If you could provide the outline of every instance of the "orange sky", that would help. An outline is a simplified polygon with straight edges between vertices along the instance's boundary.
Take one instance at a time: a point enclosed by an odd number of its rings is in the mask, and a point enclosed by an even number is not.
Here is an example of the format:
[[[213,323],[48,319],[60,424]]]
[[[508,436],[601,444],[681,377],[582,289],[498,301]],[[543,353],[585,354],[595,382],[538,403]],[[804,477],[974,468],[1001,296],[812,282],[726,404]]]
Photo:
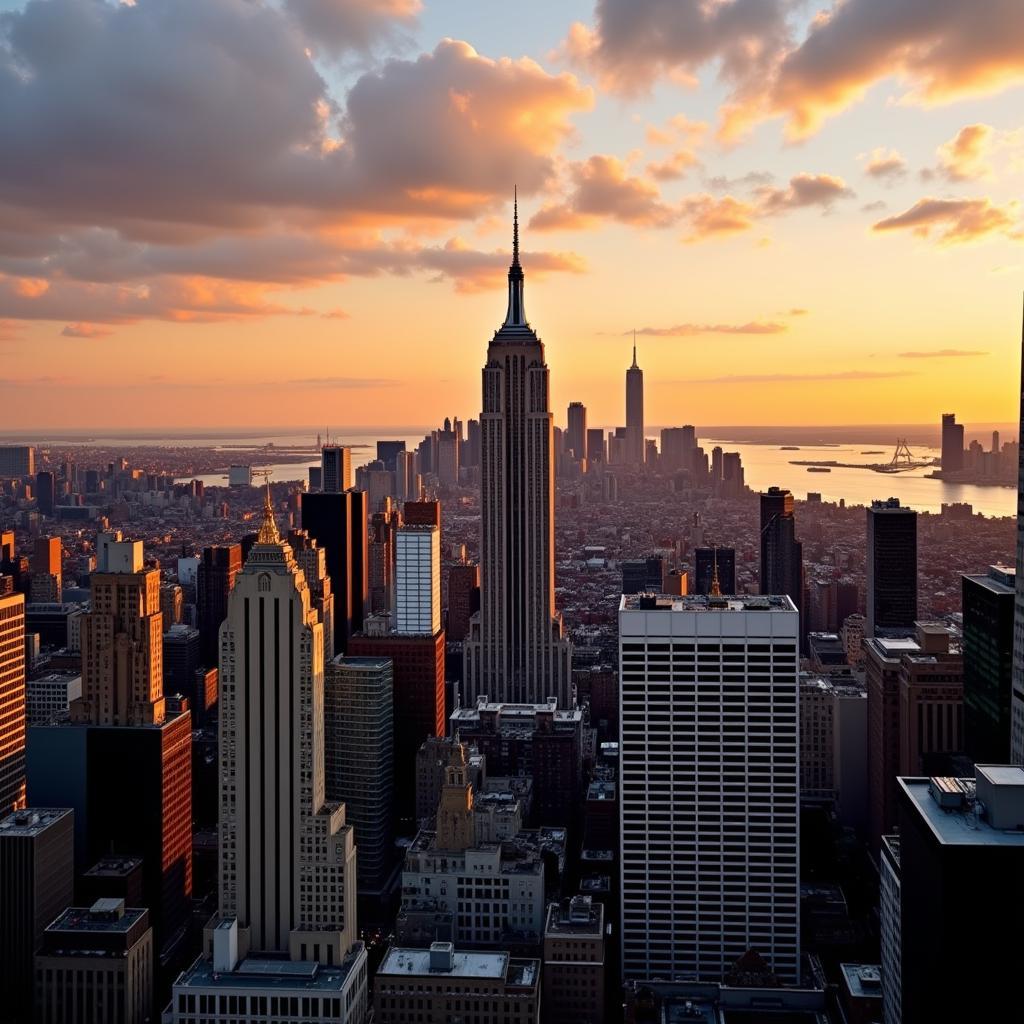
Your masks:
[[[485,344],[504,314],[512,184],[519,184],[528,316],[547,345],[557,423],[570,400],[584,401],[592,423],[620,423],[633,327],[645,376],[649,424],[932,422],[951,409],[966,423],[1016,420],[1024,265],[1024,221],[1019,203],[1024,162],[1024,53],[1000,41],[1022,38],[1024,8],[976,0],[973,18],[1005,18],[1004,30],[973,40],[963,14],[916,3],[904,11],[911,29],[872,16],[869,0],[850,0],[819,20],[766,0],[759,20],[715,19],[697,2],[675,1],[646,26],[648,5],[572,0],[563,12],[529,2],[513,45],[452,2],[324,0],[319,22],[298,4],[140,0],[134,6],[0,1],[15,13],[0,29],[0,85],[13,99],[0,118],[9,157],[0,165],[0,429],[335,424],[412,425],[477,414]],[[78,35],[74,52],[60,51],[69,23]]]

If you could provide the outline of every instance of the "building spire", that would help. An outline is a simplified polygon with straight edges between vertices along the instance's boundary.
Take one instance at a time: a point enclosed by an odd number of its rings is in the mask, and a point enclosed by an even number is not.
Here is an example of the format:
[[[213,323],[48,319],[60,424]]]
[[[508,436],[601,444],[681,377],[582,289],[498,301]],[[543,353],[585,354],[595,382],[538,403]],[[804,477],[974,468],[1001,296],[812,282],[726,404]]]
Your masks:
[[[632,368],[638,368],[637,359],[636,332],[635,327],[633,330],[633,357]]]
[[[721,597],[721,592],[718,572],[717,555],[717,545],[713,550],[713,573],[710,590],[710,596],[715,597]]]
[[[257,535],[257,543],[263,545],[275,545],[280,544],[280,535],[277,527],[272,504],[269,475],[266,482],[266,491],[263,512],[263,521]]]
[[[508,308],[504,326],[527,326],[524,305],[524,274],[520,263],[517,188],[514,188],[513,250],[513,260],[508,272],[509,293]]]

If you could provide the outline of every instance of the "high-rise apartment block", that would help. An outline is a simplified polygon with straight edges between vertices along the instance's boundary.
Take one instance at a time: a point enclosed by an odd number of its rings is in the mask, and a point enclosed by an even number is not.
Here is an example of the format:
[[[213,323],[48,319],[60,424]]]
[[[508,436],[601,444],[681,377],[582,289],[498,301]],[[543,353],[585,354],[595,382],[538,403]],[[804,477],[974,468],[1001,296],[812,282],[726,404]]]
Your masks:
[[[396,569],[395,588],[396,604],[395,627],[398,633],[404,635],[434,635],[441,629],[440,532],[435,526],[403,526],[396,533]]]
[[[963,575],[962,580],[964,736],[964,752],[974,763],[1002,764],[1010,761],[1013,636],[1015,572],[1014,567],[992,566],[986,575]]]
[[[682,974],[719,981],[746,952],[756,950],[785,984],[798,981],[800,954],[799,907],[798,614],[787,595],[746,598],[663,597],[641,595],[622,598],[619,614],[621,708],[621,776],[622,966],[624,978],[641,980]]]
[[[555,608],[554,571],[554,463],[552,414],[549,410],[549,382],[543,344],[524,316],[524,274],[519,259],[518,220],[514,227],[513,261],[508,273],[508,306],[505,321],[490,341],[483,376],[483,411],[481,415],[481,609],[464,647],[464,687],[468,701],[487,694],[493,701],[534,702],[553,696],[566,708],[571,701],[571,644],[563,635],[562,621]]]
[[[268,497],[261,528],[229,600],[228,615],[221,632],[219,740],[220,758],[220,848],[219,909],[221,919],[236,919],[243,946],[258,952],[288,954],[291,959],[340,964],[355,940],[355,849],[351,825],[346,824],[344,806],[326,802],[324,762],[324,690],[323,629],[310,602],[310,590],[288,544],[280,539]]]
[[[331,445],[324,445],[321,451],[321,467],[322,471],[321,484],[322,490],[326,493],[338,493],[349,490],[353,486],[351,455],[351,448],[343,446]]]
[[[217,667],[219,654],[219,629],[227,615],[228,599],[242,565],[242,551],[240,543],[222,546],[204,547],[197,571],[196,587],[198,624],[201,634],[201,663],[207,667]]]
[[[866,635],[873,636],[892,631],[912,631],[917,617],[917,512],[901,505],[898,499],[891,498],[885,501],[874,501],[867,511],[866,595],[867,602]]]
[[[3,994],[3,1017],[13,1021],[28,1021],[32,1019],[34,955],[41,946],[45,929],[72,901],[74,877],[73,811],[66,808],[33,808],[19,811],[0,821],[0,982]]]
[[[26,666],[25,643],[25,598],[20,592],[0,596],[0,817],[24,806],[26,795],[25,749],[26,745]]]
[[[396,868],[394,825],[394,700],[392,663],[388,658],[338,657],[326,663],[324,677],[325,794],[328,801],[345,803],[347,823],[353,827],[357,853],[357,882],[359,895],[382,896]]]

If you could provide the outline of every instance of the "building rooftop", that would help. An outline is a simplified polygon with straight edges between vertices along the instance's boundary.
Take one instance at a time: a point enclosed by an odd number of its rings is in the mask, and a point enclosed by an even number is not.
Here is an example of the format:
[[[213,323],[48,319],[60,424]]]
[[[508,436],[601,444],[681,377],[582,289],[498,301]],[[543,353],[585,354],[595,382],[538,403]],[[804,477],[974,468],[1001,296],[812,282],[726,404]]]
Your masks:
[[[593,902],[589,895],[580,895],[555,903],[549,904],[545,929],[545,934],[553,936],[576,936],[600,939],[603,934],[604,909],[602,904]]]
[[[705,595],[667,595],[647,593],[621,595],[620,611],[723,612],[796,612],[795,606],[788,596],[744,595],[713,597]]]
[[[963,578],[967,579],[997,595],[1014,595],[1015,589],[1016,569],[1012,566],[994,565],[989,567],[988,573],[984,575],[980,574],[963,574]]]
[[[108,855],[97,861],[94,865],[84,872],[84,877],[91,878],[110,878],[125,877],[141,867],[143,859],[136,857],[117,855]]]
[[[881,969],[879,965],[851,964],[844,963],[839,965],[846,985],[851,995],[856,998],[882,998],[881,975]]]
[[[144,908],[125,908],[123,900],[115,898],[103,898],[98,900],[90,907],[71,907],[62,912],[46,929],[47,933],[58,933],[62,932],[77,933],[89,932],[100,933],[127,933],[149,912]]]
[[[10,814],[0,822],[0,837],[6,836],[33,837],[38,835],[55,822],[74,812],[68,808],[28,808]]]
[[[241,961],[235,970],[228,972],[214,970],[213,961],[200,956],[188,969],[181,973],[175,982],[175,988],[204,988],[282,990],[297,992],[341,992],[351,971],[364,950],[360,944],[340,965],[327,966],[310,961],[292,961],[285,959],[249,958]]]
[[[391,666],[392,659],[372,656],[348,656],[340,654],[327,662],[339,667],[368,671],[378,671]]]
[[[942,846],[971,846],[988,845],[1018,847],[1024,849],[1024,768],[1017,766],[991,766],[977,765],[975,779],[936,778],[916,777],[898,779],[898,783]]]
[[[400,947],[391,947],[377,971],[377,977],[388,974],[410,976],[424,975],[429,976],[442,974],[453,977],[491,979],[500,980],[506,977],[510,958],[508,953],[502,952],[487,953],[450,951],[449,967],[431,967],[432,950]],[[448,944],[437,943],[438,946]]]

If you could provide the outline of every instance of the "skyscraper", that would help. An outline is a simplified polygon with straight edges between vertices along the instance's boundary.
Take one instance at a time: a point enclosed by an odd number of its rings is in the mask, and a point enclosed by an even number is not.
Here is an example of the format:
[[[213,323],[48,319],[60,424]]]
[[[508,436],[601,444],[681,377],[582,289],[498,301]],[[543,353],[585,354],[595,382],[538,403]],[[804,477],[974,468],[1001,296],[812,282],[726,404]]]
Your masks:
[[[72,901],[74,876],[73,851],[73,811],[66,808],[34,808],[20,811],[0,821],[0,982],[4,1019],[19,1022],[32,1020],[33,956],[41,946],[45,929]]]
[[[91,611],[83,615],[81,626],[82,665],[82,698],[73,705],[72,720],[100,726],[152,725],[162,723],[165,717],[162,654],[162,617],[159,598],[160,572],[143,568],[141,543],[116,541],[111,547],[111,563],[127,570],[91,574]]]
[[[323,629],[310,602],[309,588],[288,544],[279,537],[268,495],[261,528],[229,600],[228,615],[221,630],[220,769],[220,859],[219,906],[221,918],[235,918],[254,952],[287,953],[294,959],[340,963],[355,939],[355,850],[351,826],[346,825],[344,806],[325,803]]]
[[[207,667],[217,667],[219,651],[219,629],[226,616],[229,596],[242,565],[242,549],[240,543],[232,545],[204,547],[198,568],[196,580],[198,625],[201,635],[201,663]]]
[[[25,599],[21,592],[0,596],[0,817],[24,806],[26,790],[25,755],[26,733]]]
[[[957,471],[963,468],[964,456],[964,425],[956,423],[956,417],[954,413],[943,413],[942,418],[941,447],[941,470],[946,471]]]
[[[1013,567],[991,566],[987,575],[962,575],[964,737],[966,754],[975,764],[1006,764],[1010,757],[1013,629],[1015,583]]]
[[[360,895],[381,896],[384,892],[397,864],[394,836],[394,700],[392,663],[389,658],[351,658],[339,656],[326,664],[324,682],[325,782],[327,799],[345,803],[347,822],[353,827],[357,851],[357,887]]]
[[[873,501],[867,512],[866,599],[866,628],[868,636],[876,636],[881,631],[912,630],[917,617],[917,512],[901,505],[898,499],[891,498],[886,501]]]
[[[582,461],[586,458],[586,447],[587,421],[586,408],[582,402],[575,401],[569,404],[567,415],[567,446],[577,460]]]
[[[408,635],[435,635],[441,628],[440,570],[440,530],[434,526],[403,526],[397,532],[396,563],[396,611],[395,628],[398,633]]]
[[[645,456],[644,433],[644,396],[643,373],[637,363],[636,345],[634,340],[632,365],[626,370],[626,438],[625,461],[632,466],[643,465]]]
[[[717,982],[747,951],[757,951],[783,983],[794,984],[800,976],[799,888],[798,615],[789,597],[718,598],[623,596],[619,612],[621,703],[621,777],[622,966],[624,978],[640,980],[683,974]]]
[[[321,482],[322,490],[326,493],[337,493],[345,491],[352,487],[351,449],[345,446],[325,445],[321,451],[321,463],[322,473]]]
[[[36,475],[36,493],[38,510],[41,515],[50,517],[54,516],[55,497],[56,493],[54,473],[48,471],[39,471]]]
[[[469,702],[486,693],[494,700],[533,703],[554,695],[562,707],[569,706],[571,691],[571,645],[562,634],[562,621],[554,606],[554,464],[552,415],[549,409],[549,382],[543,344],[524,316],[524,274],[519,259],[518,219],[514,219],[513,258],[508,275],[508,306],[505,321],[491,339],[483,372],[483,410],[481,416],[481,608],[465,647],[465,690]]]
[[[803,619],[803,573],[802,544],[796,540],[795,531],[794,500],[790,491],[776,487],[772,487],[760,495],[760,593],[768,595],[786,594],[793,602],[801,617],[801,638],[806,631]]]
[[[366,492],[351,490],[341,493],[306,493],[301,495],[301,511],[302,527],[326,553],[326,564],[334,602],[334,651],[328,653],[343,653],[351,633],[361,629],[368,601],[368,532]]]
[[[587,428],[586,441],[588,468],[595,463],[603,463],[607,461],[606,456],[604,432],[602,428]]]

